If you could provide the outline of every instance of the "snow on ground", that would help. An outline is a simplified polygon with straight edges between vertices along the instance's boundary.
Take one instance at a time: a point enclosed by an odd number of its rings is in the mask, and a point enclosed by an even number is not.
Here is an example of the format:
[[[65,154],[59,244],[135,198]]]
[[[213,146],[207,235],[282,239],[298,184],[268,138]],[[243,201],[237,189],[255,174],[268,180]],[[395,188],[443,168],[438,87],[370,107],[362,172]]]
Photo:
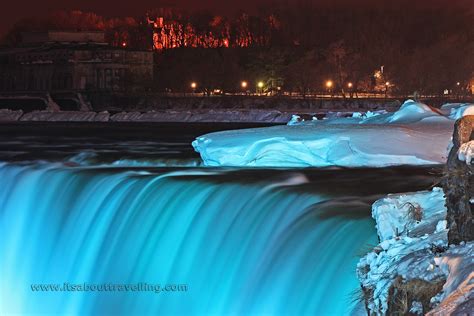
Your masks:
[[[415,280],[421,280],[433,283],[446,281],[442,291],[431,300],[432,307],[436,307],[432,315],[446,315],[445,310],[458,310],[469,303],[469,299],[474,298],[474,242],[457,246],[448,247],[446,221],[446,209],[444,205],[444,197],[442,189],[435,188],[431,191],[391,195],[374,203],[372,214],[376,221],[376,225],[381,243],[371,252],[361,259],[357,267],[357,273],[363,287],[372,293],[367,303],[372,314],[383,315],[387,312],[389,297],[389,291],[396,279],[401,277],[404,282]],[[421,303],[416,301],[409,307],[413,313],[421,313]]]
[[[357,167],[361,166],[378,167],[407,164],[412,165],[437,164],[445,163],[455,121],[447,116],[443,115],[443,111],[409,100],[404,103],[399,110],[393,113],[370,113],[345,117],[337,117],[321,120],[303,121],[295,115],[290,122],[290,125],[212,133],[198,137],[193,143],[195,150],[200,153],[205,165],[212,166],[282,167],[334,166]]]

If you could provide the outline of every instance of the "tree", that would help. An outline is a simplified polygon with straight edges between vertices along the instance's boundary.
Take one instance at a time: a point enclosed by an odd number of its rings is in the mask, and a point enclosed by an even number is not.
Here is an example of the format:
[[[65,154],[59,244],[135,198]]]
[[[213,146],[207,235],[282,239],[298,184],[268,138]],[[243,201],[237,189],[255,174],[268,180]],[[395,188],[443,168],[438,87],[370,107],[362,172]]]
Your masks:
[[[286,82],[285,87],[295,90],[302,94],[304,99],[309,93],[317,87],[318,83],[322,82],[321,78],[324,72],[323,68],[324,66],[316,52],[317,51],[311,50],[312,51],[304,52],[302,56],[297,58],[286,67],[285,74]]]

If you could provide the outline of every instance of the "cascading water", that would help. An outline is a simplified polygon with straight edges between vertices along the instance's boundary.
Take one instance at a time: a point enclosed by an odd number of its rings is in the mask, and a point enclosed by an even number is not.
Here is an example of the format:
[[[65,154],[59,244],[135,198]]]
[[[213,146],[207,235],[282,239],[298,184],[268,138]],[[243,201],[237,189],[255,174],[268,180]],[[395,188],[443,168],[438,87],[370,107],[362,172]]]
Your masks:
[[[202,315],[249,315],[253,314],[304,315],[348,314],[354,308],[350,294],[359,287],[354,268],[362,247],[376,242],[375,228],[368,212],[362,216],[340,216],[351,211],[340,206],[333,210],[336,215],[328,215],[323,206],[332,196],[309,189],[304,173],[294,173],[285,179],[275,180],[230,181],[223,176],[226,172],[209,170],[164,172],[92,167],[66,167],[61,164],[34,163],[30,164],[0,164],[0,218],[1,232],[0,251],[1,257],[0,314],[23,313],[67,314]],[[134,292],[126,291],[104,292],[32,292],[31,284],[61,284],[65,282],[73,284],[92,283],[108,283],[187,284],[187,292]]]

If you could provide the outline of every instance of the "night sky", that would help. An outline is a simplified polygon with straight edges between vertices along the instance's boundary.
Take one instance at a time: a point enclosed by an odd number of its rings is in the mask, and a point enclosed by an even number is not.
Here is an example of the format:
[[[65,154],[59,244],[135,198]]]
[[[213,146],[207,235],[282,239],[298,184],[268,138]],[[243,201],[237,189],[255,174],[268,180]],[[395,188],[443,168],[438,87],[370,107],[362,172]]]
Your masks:
[[[8,3],[2,4],[2,9],[0,13],[0,35],[2,35],[10,29],[14,23],[22,18],[45,15],[52,11],[61,10],[80,10],[88,12],[93,12],[107,17],[118,16],[141,16],[149,9],[163,7],[172,7],[183,8],[189,11],[204,10],[211,10],[216,13],[220,14],[231,15],[239,11],[254,12],[259,7],[269,6],[276,1],[283,1],[287,3],[310,2],[317,4],[323,3],[333,5],[335,3],[348,9],[360,8],[362,6],[373,5],[373,3],[382,4],[392,6],[400,0],[302,0],[191,0],[168,0],[164,1],[156,0],[27,0],[8,0]],[[458,3],[470,4],[471,8],[474,6],[474,0],[410,0],[411,5],[430,7],[434,6],[436,1],[439,5],[447,7],[453,6],[455,2]]]

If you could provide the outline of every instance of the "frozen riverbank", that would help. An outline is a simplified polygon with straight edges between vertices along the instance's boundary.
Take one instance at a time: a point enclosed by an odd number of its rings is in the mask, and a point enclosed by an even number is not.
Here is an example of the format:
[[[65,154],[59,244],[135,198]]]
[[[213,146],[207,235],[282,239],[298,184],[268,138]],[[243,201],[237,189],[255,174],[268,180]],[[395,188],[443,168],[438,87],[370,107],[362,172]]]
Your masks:
[[[36,111],[25,113],[20,110],[15,111],[2,109],[0,112],[0,122],[30,121],[41,122],[155,122],[159,123],[164,122],[218,122],[222,123],[227,122],[270,123],[287,123],[291,118],[292,114],[287,112],[283,112],[275,110],[187,110],[175,111],[171,110],[140,112],[128,112],[110,113],[106,111],[102,112],[84,111]]]
[[[351,118],[341,117],[299,122],[294,118],[290,121],[291,125],[274,127],[212,133],[197,138],[193,143],[195,150],[199,152],[205,164],[209,166],[283,167],[333,166],[356,167],[378,167],[407,164],[413,165],[442,164],[446,162],[448,149],[452,135],[455,119],[471,111],[470,105],[450,104],[438,110],[423,104],[408,100],[397,112],[374,115],[356,114]]]

